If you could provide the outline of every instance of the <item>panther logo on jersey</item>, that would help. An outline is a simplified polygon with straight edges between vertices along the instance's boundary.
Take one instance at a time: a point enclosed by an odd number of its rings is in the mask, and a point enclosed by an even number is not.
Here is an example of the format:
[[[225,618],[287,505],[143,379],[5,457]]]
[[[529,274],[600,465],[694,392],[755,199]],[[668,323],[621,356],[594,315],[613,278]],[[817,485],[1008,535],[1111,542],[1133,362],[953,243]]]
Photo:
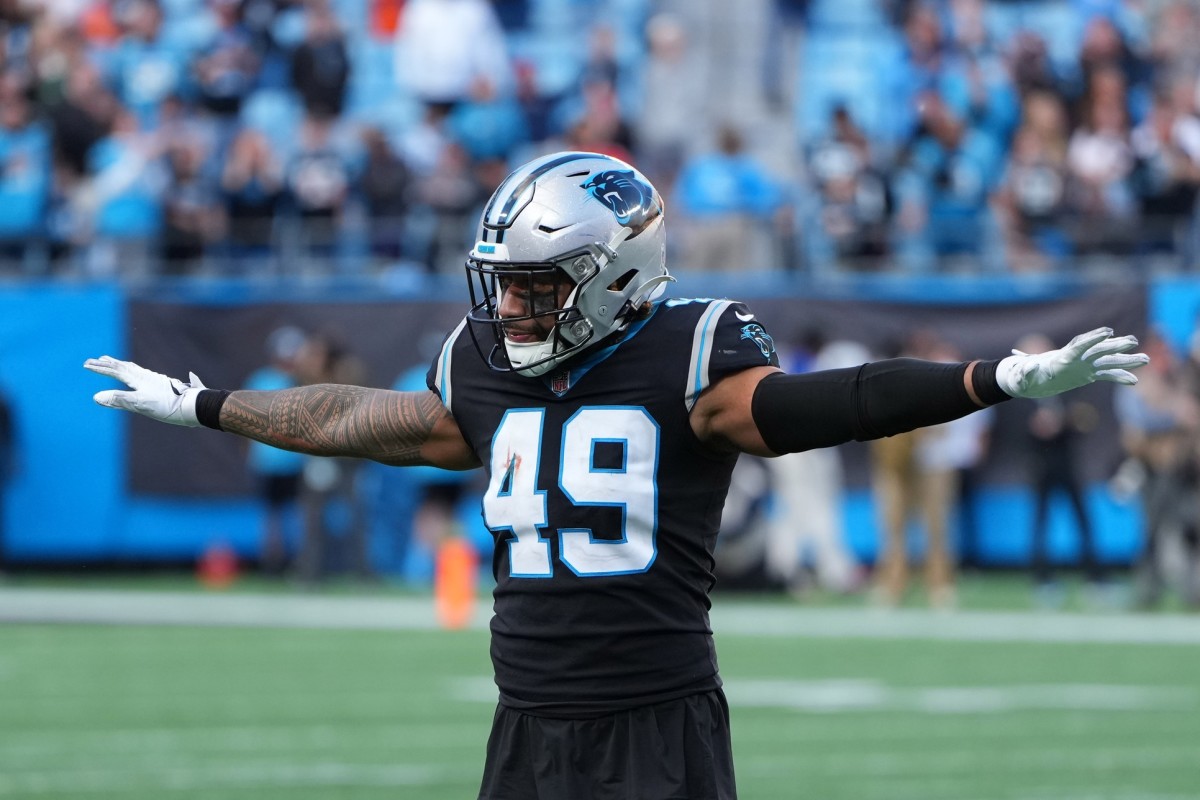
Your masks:
[[[761,324],[757,323],[750,323],[741,328],[741,339],[753,341],[758,347],[764,358],[770,359],[771,355],[775,350],[773,339],[765,330]]]
[[[631,170],[605,170],[594,175],[585,183],[580,185],[593,197],[611,210],[621,225],[632,229],[633,238],[662,213],[662,207],[652,187]]]

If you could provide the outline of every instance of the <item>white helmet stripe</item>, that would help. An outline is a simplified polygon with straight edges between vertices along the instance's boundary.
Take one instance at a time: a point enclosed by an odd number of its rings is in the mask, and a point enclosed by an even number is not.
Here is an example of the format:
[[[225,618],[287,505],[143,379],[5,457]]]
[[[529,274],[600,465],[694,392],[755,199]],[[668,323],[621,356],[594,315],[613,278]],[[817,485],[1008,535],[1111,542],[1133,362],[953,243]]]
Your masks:
[[[533,165],[531,169],[522,176],[522,171],[512,173],[505,181],[501,188],[495,192],[484,213],[485,227],[502,228],[508,225],[518,202],[527,189],[541,176],[559,166],[573,161],[596,158],[594,154],[579,152],[572,152],[557,156],[542,163]]]

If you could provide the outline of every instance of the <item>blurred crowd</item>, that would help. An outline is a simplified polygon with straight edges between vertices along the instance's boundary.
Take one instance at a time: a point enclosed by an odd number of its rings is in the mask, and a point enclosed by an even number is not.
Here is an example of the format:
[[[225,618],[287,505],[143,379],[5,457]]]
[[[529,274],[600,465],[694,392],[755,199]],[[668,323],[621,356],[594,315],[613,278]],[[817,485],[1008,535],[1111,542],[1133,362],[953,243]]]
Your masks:
[[[1199,8],[1188,0],[924,0],[756,0],[735,4],[642,0],[1,0],[0,10],[0,269],[5,275],[135,279],[167,275],[370,274],[396,268],[440,273],[457,270],[483,201],[514,164],[553,148],[589,149],[631,160],[662,189],[672,210],[672,261],[679,270],[1050,269],[1116,255],[1132,265],[1157,256],[1185,269],[1195,260],[1195,194],[1200,182],[1200,119],[1197,115]]]

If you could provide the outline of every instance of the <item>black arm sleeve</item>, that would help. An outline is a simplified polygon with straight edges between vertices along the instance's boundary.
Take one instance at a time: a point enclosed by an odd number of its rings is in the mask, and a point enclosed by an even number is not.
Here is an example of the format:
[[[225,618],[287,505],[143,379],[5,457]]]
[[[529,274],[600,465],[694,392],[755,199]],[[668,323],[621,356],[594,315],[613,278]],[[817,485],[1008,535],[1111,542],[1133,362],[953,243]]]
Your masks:
[[[773,452],[781,454],[831,446],[852,440],[866,441],[956,419],[982,408],[967,392],[963,378],[969,363],[945,363],[899,358],[865,364],[859,367],[792,375],[779,373],[766,377],[757,385],[752,401],[752,415],[765,443]],[[995,362],[977,362],[971,386],[986,405],[1010,398],[995,385]]]

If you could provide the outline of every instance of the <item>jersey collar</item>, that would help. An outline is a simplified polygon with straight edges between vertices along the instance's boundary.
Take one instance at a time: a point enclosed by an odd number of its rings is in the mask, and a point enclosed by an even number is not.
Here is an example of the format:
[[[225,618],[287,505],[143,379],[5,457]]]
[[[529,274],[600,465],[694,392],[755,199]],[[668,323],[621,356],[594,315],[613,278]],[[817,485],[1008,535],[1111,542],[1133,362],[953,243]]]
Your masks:
[[[619,347],[633,338],[658,311],[662,302],[655,302],[645,318],[634,323],[613,343],[582,357],[578,362],[573,359],[568,363],[540,377],[548,389],[558,397],[563,397],[591,369],[611,356]]]

